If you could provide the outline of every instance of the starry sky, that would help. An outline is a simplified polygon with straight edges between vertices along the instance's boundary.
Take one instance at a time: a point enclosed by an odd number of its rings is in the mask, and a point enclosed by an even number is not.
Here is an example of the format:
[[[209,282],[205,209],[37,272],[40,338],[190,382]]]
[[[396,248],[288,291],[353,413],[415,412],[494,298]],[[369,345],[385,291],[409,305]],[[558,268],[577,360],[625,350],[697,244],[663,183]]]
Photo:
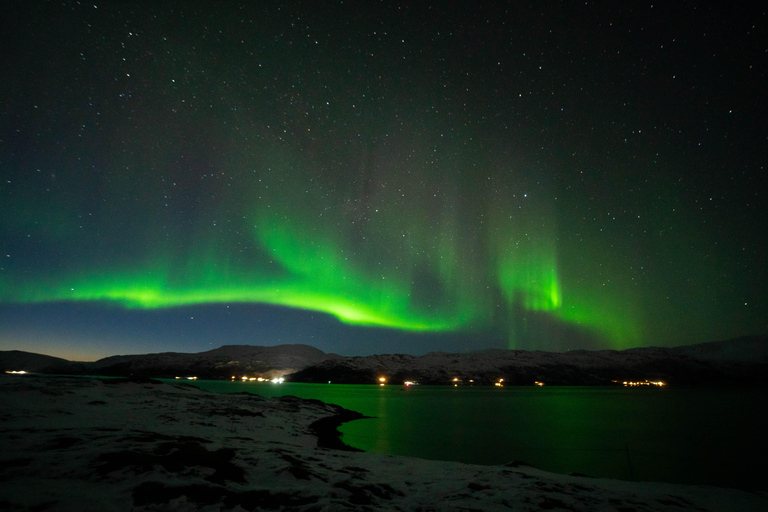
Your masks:
[[[19,349],[84,360],[116,354],[170,351],[195,352],[230,344],[304,343],[344,355],[492,349],[554,350],[672,346],[768,332],[766,292],[768,120],[765,98],[768,55],[766,7],[688,2],[447,2],[349,1],[185,2],[14,1],[3,4],[0,98],[0,350]]]

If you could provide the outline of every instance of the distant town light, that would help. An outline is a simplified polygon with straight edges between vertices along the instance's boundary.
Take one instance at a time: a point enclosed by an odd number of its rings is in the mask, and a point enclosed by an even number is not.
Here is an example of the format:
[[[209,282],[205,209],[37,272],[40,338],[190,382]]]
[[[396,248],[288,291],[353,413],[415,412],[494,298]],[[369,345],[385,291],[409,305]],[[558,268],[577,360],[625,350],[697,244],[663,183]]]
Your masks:
[[[651,381],[647,380],[641,381],[623,381],[623,385],[626,387],[645,386],[656,386],[661,387],[666,385],[666,383],[662,381]]]

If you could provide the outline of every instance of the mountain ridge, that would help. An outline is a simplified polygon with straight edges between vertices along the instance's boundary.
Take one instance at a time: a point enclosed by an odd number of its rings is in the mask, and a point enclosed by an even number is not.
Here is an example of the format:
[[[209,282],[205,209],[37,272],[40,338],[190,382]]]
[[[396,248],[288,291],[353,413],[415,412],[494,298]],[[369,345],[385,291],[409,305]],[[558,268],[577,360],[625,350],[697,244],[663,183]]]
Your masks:
[[[0,351],[0,369],[46,373],[157,377],[192,376],[207,379],[228,379],[241,376],[271,378],[282,377],[295,382],[376,383],[382,378],[391,383],[414,381],[424,384],[489,384],[530,385],[537,381],[555,385],[607,385],[628,381],[659,380],[680,385],[716,383],[768,384],[768,337],[748,336],[739,338],[675,347],[644,347],[621,350],[580,350],[558,352],[487,349],[464,353],[434,352],[419,356],[404,354],[382,354],[366,356],[344,356],[329,354],[309,345],[297,344],[270,346],[246,345],[227,345],[199,353],[164,352],[160,353],[110,356],[94,362],[80,362],[20,351]]]
[[[42,362],[30,365],[21,364],[25,361],[39,361],[35,356],[51,357],[30,353],[23,359],[6,357],[4,352],[0,352],[0,369],[5,371],[14,370],[34,371],[44,373],[105,375],[103,376],[133,376],[156,377],[193,376],[209,379],[220,379],[246,375],[267,378],[279,377],[299,370],[324,360],[342,356],[326,353],[308,345],[287,345],[267,346],[245,345],[225,345],[219,348],[197,353],[168,352],[128,355],[114,355],[91,362],[69,361],[55,357],[46,367]]]
[[[650,380],[681,385],[724,384],[768,384],[768,337],[746,337],[679,347],[645,347],[622,350],[576,350],[562,353],[554,352],[492,349],[461,354],[434,352],[421,356],[394,354],[349,358],[323,362],[288,376],[289,380],[300,382],[374,383],[383,377],[386,382],[416,381],[425,384],[486,384],[530,385],[536,382],[558,385],[607,385]]]

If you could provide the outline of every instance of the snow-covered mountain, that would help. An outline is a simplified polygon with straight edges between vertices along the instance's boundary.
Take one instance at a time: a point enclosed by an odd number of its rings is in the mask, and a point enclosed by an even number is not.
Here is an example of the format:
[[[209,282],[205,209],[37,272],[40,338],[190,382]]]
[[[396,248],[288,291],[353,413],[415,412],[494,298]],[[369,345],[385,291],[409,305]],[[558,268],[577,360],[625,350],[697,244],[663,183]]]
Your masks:
[[[434,352],[421,356],[397,354],[339,358],[325,361],[288,376],[292,382],[376,383],[383,377],[386,382],[400,384],[406,381],[414,381],[424,384],[486,384],[531,385],[537,381],[554,385],[604,385],[627,381],[661,381],[678,384],[733,383],[768,383],[768,339],[752,337],[676,348],[639,348],[620,351],[603,350],[597,351],[578,350],[562,353],[509,350],[488,350],[461,354]]]
[[[768,341],[766,337],[754,336],[750,336],[727,340],[676,347],[673,350],[681,354],[685,354],[699,359],[729,362],[757,362],[768,363]]]
[[[242,376],[272,378],[283,376],[288,380],[297,382],[378,383],[382,377],[389,383],[417,382],[421,384],[480,384],[532,385],[537,381],[552,385],[605,385],[626,381],[662,381],[672,384],[757,383],[768,384],[768,337],[746,337],[737,339],[670,348],[638,348],[619,351],[605,350],[598,351],[578,350],[563,353],[493,349],[466,353],[433,352],[422,356],[399,354],[347,357],[327,353],[307,345],[282,345],[270,347],[245,345],[231,345],[200,353],[167,353],[115,356],[88,363],[67,361],[63,359],[17,351],[0,352],[0,369],[34,371],[46,373],[157,377],[194,376],[204,379],[226,379]]]

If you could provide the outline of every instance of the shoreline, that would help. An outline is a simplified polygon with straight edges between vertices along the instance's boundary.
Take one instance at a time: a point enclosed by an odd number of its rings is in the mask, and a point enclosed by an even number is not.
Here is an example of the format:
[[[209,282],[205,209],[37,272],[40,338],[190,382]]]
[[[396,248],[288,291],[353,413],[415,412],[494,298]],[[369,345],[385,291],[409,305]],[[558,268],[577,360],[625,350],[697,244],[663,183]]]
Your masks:
[[[339,412],[335,415],[320,419],[309,425],[309,429],[318,439],[317,444],[318,448],[324,448],[344,451],[361,452],[365,451],[343,443],[343,435],[338,429],[342,424],[359,419],[368,419],[373,417],[364,415],[358,412],[349,410],[339,406]]]
[[[2,448],[0,455],[0,509],[149,511],[154,510],[379,510],[538,510],[550,508],[582,511],[627,509],[640,510],[768,510],[768,494],[716,487],[625,481],[548,473],[525,465],[485,466],[363,452],[343,444],[337,425],[360,417],[364,415],[315,400],[286,397],[270,399],[248,394],[219,395],[188,385],[146,381],[39,376],[4,376],[0,378]]]

